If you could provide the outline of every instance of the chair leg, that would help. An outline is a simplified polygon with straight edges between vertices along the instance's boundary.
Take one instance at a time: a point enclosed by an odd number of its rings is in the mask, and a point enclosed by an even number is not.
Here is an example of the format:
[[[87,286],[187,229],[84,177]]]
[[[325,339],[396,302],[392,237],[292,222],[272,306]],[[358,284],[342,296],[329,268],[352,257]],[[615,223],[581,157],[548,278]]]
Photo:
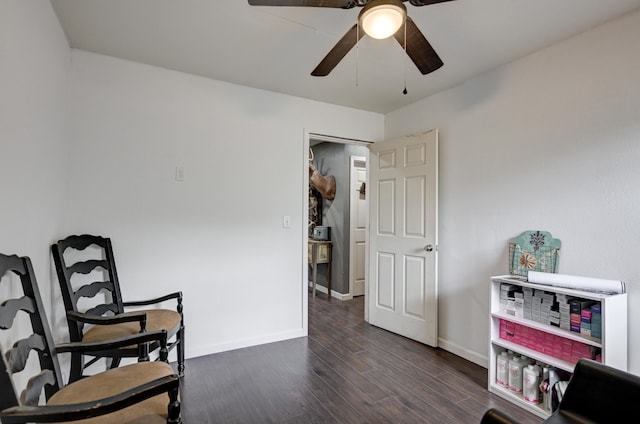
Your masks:
[[[184,377],[185,363],[184,365],[185,357],[185,352],[184,341],[185,331],[183,309],[182,297],[182,293],[180,291],[180,296],[177,300],[177,311],[181,317],[180,327],[177,334],[176,339],[178,343],[178,349],[177,353],[178,359],[178,374],[180,378]]]
[[[79,353],[71,353],[70,368],[69,383],[79,380],[82,376],[84,365],[84,360],[83,356]]]
[[[121,357],[115,356],[114,356],[110,358],[110,362],[109,369],[113,369],[118,367],[121,361]]]
[[[170,401],[168,408],[168,417],[167,424],[182,424],[181,415],[181,407],[180,402],[178,399],[178,387],[169,391],[169,395]]]
[[[183,324],[179,330],[177,335],[179,344],[177,353],[178,359],[178,373],[180,378],[184,377],[185,363],[184,365],[185,359],[185,355],[184,340],[185,330]]]

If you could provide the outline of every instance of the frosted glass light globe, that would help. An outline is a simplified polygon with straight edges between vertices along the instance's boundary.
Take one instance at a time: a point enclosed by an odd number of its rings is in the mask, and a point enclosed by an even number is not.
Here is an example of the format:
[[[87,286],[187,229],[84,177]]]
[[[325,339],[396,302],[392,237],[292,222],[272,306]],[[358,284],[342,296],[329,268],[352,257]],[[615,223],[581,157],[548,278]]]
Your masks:
[[[403,24],[406,18],[406,10],[402,4],[398,5],[393,3],[387,4],[382,4],[367,8],[362,11],[360,18],[361,25],[366,34],[375,39],[382,39],[390,37],[398,31]]]

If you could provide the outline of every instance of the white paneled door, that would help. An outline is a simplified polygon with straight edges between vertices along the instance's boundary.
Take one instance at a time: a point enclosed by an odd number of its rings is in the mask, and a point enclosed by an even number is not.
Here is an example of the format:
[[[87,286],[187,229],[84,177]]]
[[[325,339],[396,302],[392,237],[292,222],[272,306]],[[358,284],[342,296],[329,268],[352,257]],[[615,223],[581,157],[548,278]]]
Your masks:
[[[365,269],[366,247],[366,232],[367,210],[366,194],[367,190],[366,185],[366,158],[358,156],[351,156],[350,160],[351,164],[350,171],[350,242],[349,285],[351,296],[360,296],[365,294]]]
[[[375,143],[370,146],[369,170],[370,174],[369,203],[369,288],[368,297],[369,323],[431,346],[437,346],[438,311],[437,268],[438,135],[437,129],[389,141]]]

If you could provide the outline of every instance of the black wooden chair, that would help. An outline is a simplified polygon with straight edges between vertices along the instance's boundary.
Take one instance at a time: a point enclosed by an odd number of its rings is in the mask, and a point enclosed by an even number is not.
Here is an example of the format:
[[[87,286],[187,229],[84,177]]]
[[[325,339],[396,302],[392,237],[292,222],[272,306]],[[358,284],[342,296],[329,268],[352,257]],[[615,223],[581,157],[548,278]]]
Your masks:
[[[55,346],[38,288],[30,259],[26,257],[0,255],[0,355],[0,419],[1,423],[74,422],[92,424],[125,423],[181,423],[179,393],[180,379],[166,359],[168,354],[167,345],[167,335],[165,331],[151,331],[103,343],[68,343]],[[97,373],[65,386],[62,381],[58,355],[67,352],[104,349],[135,345],[141,355],[139,362]],[[140,348],[150,342],[158,343],[163,361],[150,361],[145,356],[147,349]]]
[[[177,366],[180,377],[184,376],[184,331],[182,292],[176,292],[154,299],[131,302],[124,302],[122,298],[111,241],[108,237],[86,235],[72,235],[53,244],[51,248],[66,312],[70,338],[72,342],[93,342],[122,337],[146,331],[166,330],[169,342],[168,346],[169,350],[177,349]],[[119,366],[122,358],[138,356],[138,349],[134,346],[90,353],[92,357],[89,361],[83,353],[73,353],[71,360],[70,381],[75,381],[84,375],[86,368],[102,358],[109,359],[111,369]],[[157,308],[125,312],[125,308],[155,305],[173,299],[177,301],[176,310]],[[153,342],[149,347],[152,352],[158,349],[158,344]]]

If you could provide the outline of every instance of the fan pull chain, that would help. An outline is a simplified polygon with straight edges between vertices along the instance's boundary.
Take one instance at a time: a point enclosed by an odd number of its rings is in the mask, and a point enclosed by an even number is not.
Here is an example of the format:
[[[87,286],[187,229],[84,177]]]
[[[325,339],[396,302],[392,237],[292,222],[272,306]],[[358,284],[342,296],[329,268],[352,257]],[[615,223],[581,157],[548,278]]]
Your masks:
[[[359,60],[359,40],[360,38],[359,33],[360,27],[359,23],[356,27],[356,88],[358,87],[359,83],[359,66],[358,68]]]
[[[406,87],[407,77],[407,59],[408,55],[407,54],[407,26],[406,21],[405,19],[404,30],[404,48],[405,52],[404,59],[404,86],[403,95],[407,95],[408,92]]]

